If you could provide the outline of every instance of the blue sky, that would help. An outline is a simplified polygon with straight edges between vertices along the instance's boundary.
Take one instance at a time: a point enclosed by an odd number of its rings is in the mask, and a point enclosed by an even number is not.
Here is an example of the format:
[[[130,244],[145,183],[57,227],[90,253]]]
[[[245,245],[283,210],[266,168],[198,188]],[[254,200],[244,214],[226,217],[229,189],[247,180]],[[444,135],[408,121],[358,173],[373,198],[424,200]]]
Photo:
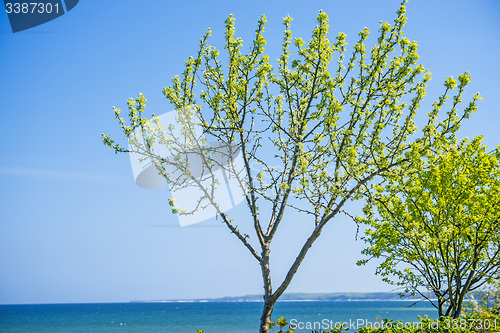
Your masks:
[[[332,34],[347,32],[349,44],[354,44],[357,33],[366,26],[372,31],[371,41],[375,38],[380,19],[391,22],[399,5],[398,1],[232,1],[82,1],[70,12],[46,24],[15,34],[11,32],[6,13],[0,13],[0,138],[2,144],[0,165],[0,303],[109,302],[155,299],[200,298],[261,293],[261,273],[256,261],[226,228],[176,228],[177,218],[169,211],[167,191],[141,189],[134,184],[128,156],[115,154],[101,143],[100,133],[105,132],[119,139],[121,134],[113,116],[112,106],[125,107],[126,99],[143,92],[148,100],[148,110],[158,114],[172,109],[161,92],[175,74],[181,74],[184,59],[196,52],[199,39],[209,26],[214,31],[210,43],[222,48],[224,20],[230,12],[235,15],[237,34],[248,41],[262,12],[268,17],[266,36],[271,54],[279,47],[282,36],[281,18],[288,14],[293,17],[292,30],[295,36],[309,37],[319,10],[323,9],[330,17]],[[468,1],[414,0],[408,4],[406,36],[420,43],[420,62],[434,74],[421,112],[427,112],[436,96],[440,95],[445,77],[469,71],[473,77],[466,96],[479,91],[483,97],[478,112],[461,128],[460,137],[483,135],[485,144],[492,148],[500,143],[498,95],[500,39],[500,3],[494,0]],[[386,291],[391,289],[374,276],[374,265],[356,267],[363,244],[355,239],[356,226],[343,215],[328,226],[309,254],[288,290],[298,292]],[[275,279],[280,280],[307,234],[307,225],[291,219],[274,243],[272,268]],[[214,219],[203,225],[218,225]]]

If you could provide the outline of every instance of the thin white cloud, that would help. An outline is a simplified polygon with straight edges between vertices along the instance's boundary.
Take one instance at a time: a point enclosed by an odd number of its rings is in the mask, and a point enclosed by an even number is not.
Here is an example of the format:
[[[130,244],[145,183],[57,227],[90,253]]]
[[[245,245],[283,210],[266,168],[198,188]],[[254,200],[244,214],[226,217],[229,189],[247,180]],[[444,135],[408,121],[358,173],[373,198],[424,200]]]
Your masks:
[[[184,229],[197,228],[220,228],[225,226],[222,223],[217,225],[211,224],[202,225],[196,224],[186,226],[176,225],[167,224],[163,225],[151,225],[148,227],[157,228],[175,228],[173,229],[180,228]]]
[[[61,170],[41,169],[35,168],[0,166],[0,176],[27,177],[52,178],[64,179],[68,179],[80,181],[114,181],[119,180],[124,178],[116,175],[76,172]]]

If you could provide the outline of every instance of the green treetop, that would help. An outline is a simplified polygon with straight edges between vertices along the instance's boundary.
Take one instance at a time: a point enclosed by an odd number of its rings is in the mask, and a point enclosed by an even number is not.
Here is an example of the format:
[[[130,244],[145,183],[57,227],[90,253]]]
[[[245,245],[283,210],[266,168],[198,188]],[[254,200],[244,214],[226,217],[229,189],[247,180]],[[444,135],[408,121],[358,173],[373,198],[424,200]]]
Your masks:
[[[418,294],[430,300],[439,312],[439,316],[450,316],[456,318],[461,314],[462,304],[467,293],[497,279],[500,267],[500,150],[487,153],[481,137],[477,137],[471,142],[464,140],[456,147],[433,157],[434,165],[428,169],[391,179],[384,187],[378,186],[367,208],[375,207],[378,214],[369,214],[368,218],[360,220],[369,225],[365,239],[369,245],[363,252],[372,257],[385,259],[377,269],[377,274],[382,275],[385,281],[403,287],[405,292],[413,295]],[[430,291],[433,299],[429,297],[426,291]]]

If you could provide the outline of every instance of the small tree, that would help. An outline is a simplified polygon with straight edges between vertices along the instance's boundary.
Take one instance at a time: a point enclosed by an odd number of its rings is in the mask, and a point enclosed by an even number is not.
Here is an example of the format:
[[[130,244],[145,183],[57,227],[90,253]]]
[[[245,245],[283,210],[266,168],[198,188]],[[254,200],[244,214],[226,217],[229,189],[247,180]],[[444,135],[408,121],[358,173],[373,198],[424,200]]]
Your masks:
[[[385,187],[379,186],[369,205],[374,205],[379,215],[360,220],[370,226],[364,239],[371,245],[362,252],[374,258],[385,258],[376,271],[389,283],[404,287],[404,292],[413,295],[418,294],[427,299],[437,308],[440,316],[460,317],[462,304],[467,294],[498,277],[500,266],[500,171],[499,164],[500,152],[487,153],[480,136],[471,141],[464,140],[454,149],[436,156],[435,165],[427,169],[404,177],[392,178]],[[430,292],[438,301],[432,300],[422,288]]]
[[[418,135],[414,118],[425,94],[426,85],[430,78],[429,72],[418,62],[418,44],[403,36],[402,29],[406,21],[404,1],[393,24],[382,23],[378,38],[368,54],[365,44],[370,32],[367,28],[360,32],[350,57],[346,57],[347,48],[346,35],[340,32],[331,43],[328,37],[328,16],[321,11],[309,42],[292,37],[290,16],[282,19],[285,28],[281,54],[274,68],[264,50],[266,41],[263,35],[266,19],[263,15],[259,21],[254,40],[248,53],[242,53],[243,41],[235,36],[233,15],[226,20],[225,39],[226,61],[220,58],[219,50],[206,44],[210,29],[202,39],[197,57],[186,60],[186,68],[181,77],[175,77],[171,86],[164,88],[163,93],[179,112],[177,119],[178,131],[171,126],[164,127],[156,116],[149,120],[142,116],[146,100],[142,94],[136,99],[129,99],[129,122],[120,117],[121,110],[115,107],[115,114],[130,144],[128,149],[123,148],[107,135],[103,135],[104,143],[118,152],[133,152],[151,160],[172,189],[196,188],[200,195],[193,195],[194,209],[179,207],[171,200],[174,211],[179,214],[192,214],[198,209],[212,207],[224,223],[249,251],[259,264],[263,278],[264,302],[260,326],[260,333],[268,332],[274,304],[289,285],[306,255],[328,222],[333,221],[348,201],[360,198],[368,192],[370,182],[397,174],[405,174],[422,163],[419,157],[428,155],[458,130],[461,120],[476,110],[477,95],[461,114],[457,109],[464,89],[470,79],[467,73],[460,76],[460,86],[450,111],[438,122],[439,111],[456,81],[448,79],[445,92],[429,115],[427,127]],[[271,281],[270,256],[271,244],[288,210],[295,210],[311,222],[311,230],[284,279],[274,288]],[[248,219],[238,216],[236,222],[225,212],[215,193],[225,177],[236,181],[248,207]],[[170,152],[168,157],[155,150],[158,145],[167,147]],[[198,167],[196,174],[192,170],[194,164]],[[293,48],[297,56],[291,56]],[[255,172],[257,165],[261,171]]]

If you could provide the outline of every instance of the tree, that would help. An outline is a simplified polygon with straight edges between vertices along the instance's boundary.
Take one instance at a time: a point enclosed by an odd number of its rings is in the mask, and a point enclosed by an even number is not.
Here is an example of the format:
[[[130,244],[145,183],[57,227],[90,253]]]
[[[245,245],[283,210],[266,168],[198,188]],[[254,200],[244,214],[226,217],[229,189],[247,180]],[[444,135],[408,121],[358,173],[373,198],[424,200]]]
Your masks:
[[[242,53],[243,43],[241,38],[235,38],[234,17],[230,15],[226,20],[225,43],[228,58],[223,58],[215,47],[207,45],[210,29],[201,40],[197,56],[188,58],[182,77],[176,76],[162,92],[178,111],[176,126],[162,125],[158,117],[147,119],[142,116],[146,100],[143,95],[128,101],[128,122],[120,117],[121,109],[114,109],[124,134],[129,140],[129,149],[123,148],[107,135],[103,135],[104,143],[118,152],[133,152],[151,160],[172,189],[196,188],[196,206],[187,209],[170,202],[176,214],[187,215],[210,206],[258,262],[262,274],[264,290],[260,332],[268,332],[274,305],[289,285],[307,253],[322,232],[325,225],[339,215],[348,201],[362,198],[369,190],[369,184],[396,174],[403,174],[422,165],[420,156],[425,156],[451,138],[459,128],[461,121],[475,111],[478,94],[461,113],[456,108],[470,79],[468,73],[461,75],[458,92],[449,111],[440,117],[440,109],[457,82],[450,77],[446,82],[446,90],[429,115],[426,127],[418,134],[415,118],[431,74],[418,62],[418,44],[403,36],[402,29],[406,22],[404,1],[393,24],[383,23],[373,47],[367,52],[365,44],[370,32],[367,28],[360,32],[350,57],[346,57],[347,50],[346,35],[340,32],[332,42],[328,37],[328,16],[320,10],[310,41],[292,37],[290,16],[283,18],[284,32],[281,55],[273,68],[264,50],[266,40],[263,35],[266,18],[261,16],[249,53]],[[273,288],[269,261],[271,244],[281,224],[286,221],[285,211],[295,210],[311,223],[311,230],[284,279]],[[249,221],[239,216],[236,222],[224,211],[215,194],[224,181],[222,177],[235,179],[248,208]],[[154,149],[159,146],[166,146],[170,152],[168,158]]]
[[[365,239],[370,246],[362,252],[372,257],[385,259],[377,268],[377,274],[383,276],[386,282],[404,287],[404,292],[412,295],[419,294],[430,301],[437,309],[440,316],[460,317],[462,304],[467,294],[496,279],[500,271],[500,150],[488,154],[480,136],[470,142],[466,139],[453,149],[432,158],[436,160],[430,168],[403,177],[393,178],[385,187],[379,186],[368,205],[375,207],[378,214],[360,220],[371,227],[366,232]],[[438,301],[432,300],[422,288],[430,292]]]

